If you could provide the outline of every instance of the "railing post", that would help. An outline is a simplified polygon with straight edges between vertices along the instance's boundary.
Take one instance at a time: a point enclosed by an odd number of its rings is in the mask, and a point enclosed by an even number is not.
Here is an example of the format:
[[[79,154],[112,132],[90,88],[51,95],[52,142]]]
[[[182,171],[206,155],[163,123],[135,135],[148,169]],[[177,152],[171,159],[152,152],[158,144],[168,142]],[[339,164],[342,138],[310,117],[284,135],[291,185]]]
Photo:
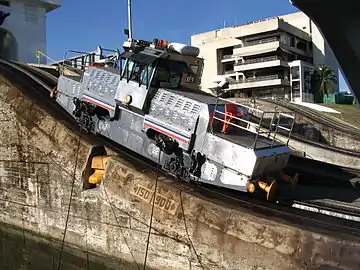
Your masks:
[[[292,122],[288,137],[288,139],[286,145],[290,144],[289,143],[292,132],[295,122],[295,115],[293,119],[292,117]]]
[[[212,134],[214,133],[213,130],[213,126],[214,122],[215,118],[214,120],[216,110],[217,108],[219,97],[217,96],[215,107],[214,106],[213,119],[212,120],[210,129]],[[225,115],[224,118],[225,120]]]
[[[255,137],[254,146],[253,144],[253,149],[256,149],[256,146],[259,134],[261,128],[262,120],[263,122],[264,112],[263,113],[262,111],[261,116],[257,130],[256,136]]]

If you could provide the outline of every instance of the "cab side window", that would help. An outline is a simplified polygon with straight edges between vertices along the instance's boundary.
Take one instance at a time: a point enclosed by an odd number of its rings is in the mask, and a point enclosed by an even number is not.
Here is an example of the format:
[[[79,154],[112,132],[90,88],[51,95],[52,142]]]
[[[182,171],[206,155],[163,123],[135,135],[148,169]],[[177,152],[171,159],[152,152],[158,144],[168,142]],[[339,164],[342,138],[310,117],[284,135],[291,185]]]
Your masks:
[[[186,67],[185,63],[177,61],[171,60],[160,60],[154,76],[154,78],[152,82],[152,86],[157,87],[163,87],[167,88],[176,89],[180,87],[181,79]]]

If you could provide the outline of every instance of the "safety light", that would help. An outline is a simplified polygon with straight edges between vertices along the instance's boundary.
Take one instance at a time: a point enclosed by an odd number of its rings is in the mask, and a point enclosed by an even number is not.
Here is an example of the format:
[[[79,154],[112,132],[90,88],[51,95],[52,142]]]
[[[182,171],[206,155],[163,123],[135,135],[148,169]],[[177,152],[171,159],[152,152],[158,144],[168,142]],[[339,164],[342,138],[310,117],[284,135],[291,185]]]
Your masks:
[[[160,40],[156,38],[154,38],[153,42],[156,47],[164,49],[167,48],[169,43],[167,42],[169,41],[164,40]]]

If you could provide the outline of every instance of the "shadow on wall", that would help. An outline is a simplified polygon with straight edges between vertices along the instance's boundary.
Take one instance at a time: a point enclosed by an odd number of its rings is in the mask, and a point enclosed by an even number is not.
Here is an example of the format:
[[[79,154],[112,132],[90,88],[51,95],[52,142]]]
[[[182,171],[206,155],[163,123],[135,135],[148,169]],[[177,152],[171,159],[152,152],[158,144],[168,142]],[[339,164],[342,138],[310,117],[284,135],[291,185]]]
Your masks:
[[[8,31],[2,28],[0,28],[0,58],[7,60],[12,60],[17,61],[18,59],[18,45],[16,40],[14,36]]]

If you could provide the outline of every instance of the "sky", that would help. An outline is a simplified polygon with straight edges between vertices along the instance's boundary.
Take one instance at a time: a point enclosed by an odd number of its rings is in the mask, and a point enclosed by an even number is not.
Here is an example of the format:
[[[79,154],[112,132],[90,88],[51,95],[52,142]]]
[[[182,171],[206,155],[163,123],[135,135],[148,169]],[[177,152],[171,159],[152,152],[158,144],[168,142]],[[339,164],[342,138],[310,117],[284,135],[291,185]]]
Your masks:
[[[153,0],[149,1],[139,0],[132,0],[133,38],[151,41],[155,38],[164,39],[170,42],[177,42],[189,44],[191,35],[221,28],[245,23],[269,17],[282,15],[298,11],[288,0],[189,0],[176,1],[172,0]],[[52,58],[58,60],[64,58],[65,50],[74,50],[86,52],[93,51],[100,45],[104,48],[121,50],[122,44],[126,38],[122,30],[127,27],[127,0],[61,0],[62,7],[49,13],[47,19],[47,54]],[[344,90],[348,89],[344,79],[340,75],[340,89]]]

